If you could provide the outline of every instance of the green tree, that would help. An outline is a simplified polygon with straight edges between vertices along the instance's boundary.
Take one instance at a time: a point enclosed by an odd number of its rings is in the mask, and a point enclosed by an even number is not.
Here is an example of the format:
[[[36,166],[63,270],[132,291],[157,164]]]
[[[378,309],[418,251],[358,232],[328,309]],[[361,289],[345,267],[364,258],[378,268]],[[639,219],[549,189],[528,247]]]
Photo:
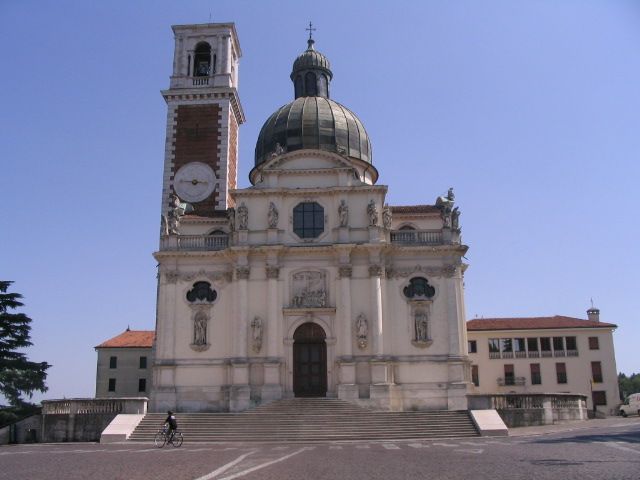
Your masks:
[[[11,313],[10,311],[24,305],[19,300],[23,296],[16,293],[7,293],[8,288],[14,282],[6,281],[0,281],[0,394],[6,398],[11,406],[18,407],[24,406],[28,404],[22,399],[22,395],[27,395],[30,399],[35,391],[45,392],[47,388],[45,384],[46,372],[50,365],[45,362],[32,362],[27,359],[26,355],[17,350],[31,346],[30,333],[32,319],[22,313]]]
[[[623,400],[629,395],[633,393],[640,393],[640,374],[633,373],[628,377],[623,373],[619,373],[618,378],[621,400]]]

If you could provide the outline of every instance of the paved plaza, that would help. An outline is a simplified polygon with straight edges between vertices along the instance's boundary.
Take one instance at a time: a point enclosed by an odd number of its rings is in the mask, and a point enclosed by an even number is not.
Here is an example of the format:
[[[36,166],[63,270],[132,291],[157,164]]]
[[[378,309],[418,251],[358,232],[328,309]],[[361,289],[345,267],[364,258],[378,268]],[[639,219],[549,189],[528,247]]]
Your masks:
[[[147,443],[97,444],[47,444],[5,446],[0,448],[0,479],[118,479],[229,480],[239,478],[250,480],[325,479],[450,479],[473,478],[546,479],[640,479],[640,418],[628,418],[576,423],[568,426],[536,427],[514,430],[511,437],[436,440],[419,442],[408,441],[304,444],[244,444],[230,445],[208,444],[189,444],[187,437],[182,448],[166,447],[160,450]]]

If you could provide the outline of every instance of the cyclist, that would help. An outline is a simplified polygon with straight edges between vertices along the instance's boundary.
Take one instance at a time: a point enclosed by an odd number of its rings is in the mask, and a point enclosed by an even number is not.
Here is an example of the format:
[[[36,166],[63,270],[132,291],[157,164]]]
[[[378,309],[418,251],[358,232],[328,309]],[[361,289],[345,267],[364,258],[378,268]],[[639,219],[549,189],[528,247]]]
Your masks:
[[[168,442],[171,442],[173,440],[174,434],[177,428],[177,421],[175,416],[173,412],[169,410],[168,415],[164,422],[165,426],[168,426],[167,437],[168,435]]]

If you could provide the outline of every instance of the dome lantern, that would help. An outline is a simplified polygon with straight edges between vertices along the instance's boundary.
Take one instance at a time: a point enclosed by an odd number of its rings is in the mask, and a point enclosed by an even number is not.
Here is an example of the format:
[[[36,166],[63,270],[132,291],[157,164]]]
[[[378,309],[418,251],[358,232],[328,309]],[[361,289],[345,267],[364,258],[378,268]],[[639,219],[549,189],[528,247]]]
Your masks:
[[[307,49],[300,55],[296,59],[293,64],[292,72],[290,77],[294,85],[295,98],[315,96],[329,98],[329,85],[333,75],[330,69],[330,63],[326,56],[316,50],[314,46],[315,42],[310,34],[314,30],[310,22],[308,45]]]

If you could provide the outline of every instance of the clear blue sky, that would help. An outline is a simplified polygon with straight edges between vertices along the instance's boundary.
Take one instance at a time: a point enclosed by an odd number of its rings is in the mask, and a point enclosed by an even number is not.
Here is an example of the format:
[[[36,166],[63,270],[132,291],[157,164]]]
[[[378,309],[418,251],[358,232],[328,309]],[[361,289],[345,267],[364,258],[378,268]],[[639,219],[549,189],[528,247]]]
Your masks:
[[[431,203],[450,186],[455,188],[470,266],[465,277],[468,317],[564,315],[584,318],[592,296],[603,321],[619,324],[615,336],[618,370],[628,373],[640,371],[637,350],[640,328],[637,305],[640,264],[636,246],[639,236],[640,68],[640,3],[635,1],[388,1],[259,2],[239,1],[49,1],[5,0],[0,3],[1,94],[0,139],[0,186],[5,206],[1,211],[0,278],[15,281],[12,289],[25,295],[25,312],[34,319],[31,359],[51,362],[48,398],[94,395],[96,345],[126,329],[153,329],[155,310],[155,263],[151,253],[157,249],[166,111],[160,91],[168,86],[173,50],[171,24],[235,21],[243,53],[240,68],[240,96],[248,120],[240,132],[240,186],[247,186],[257,133],[271,112],[294,98],[289,76],[292,61],[304,49],[309,19],[317,26],[316,45],[333,63],[332,97],[358,114],[372,139],[374,160],[392,205]]]

